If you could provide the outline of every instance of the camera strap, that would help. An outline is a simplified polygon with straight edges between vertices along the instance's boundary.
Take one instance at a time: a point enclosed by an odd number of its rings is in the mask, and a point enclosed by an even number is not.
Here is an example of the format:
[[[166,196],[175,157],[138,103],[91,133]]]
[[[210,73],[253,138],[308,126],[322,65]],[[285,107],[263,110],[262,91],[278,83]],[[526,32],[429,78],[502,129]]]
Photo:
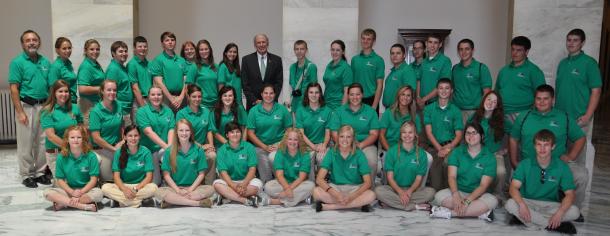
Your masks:
[[[294,90],[300,90],[301,85],[303,80],[305,76],[307,76],[308,69],[311,63],[307,63],[296,85]]]

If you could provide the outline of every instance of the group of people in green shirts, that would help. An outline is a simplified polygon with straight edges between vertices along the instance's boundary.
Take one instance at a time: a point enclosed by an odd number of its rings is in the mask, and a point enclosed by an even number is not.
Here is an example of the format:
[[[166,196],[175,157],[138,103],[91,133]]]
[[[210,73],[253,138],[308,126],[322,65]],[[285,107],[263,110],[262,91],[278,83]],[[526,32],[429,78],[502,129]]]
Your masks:
[[[441,51],[444,39],[433,34],[413,44],[414,63],[406,64],[406,47],[397,43],[390,48],[391,70],[384,80],[385,62],[373,49],[376,38],[375,30],[365,29],[361,35],[361,51],[347,63],[344,41],[336,40],[330,44],[331,59],[323,74],[324,89],[318,82],[316,65],[307,58],[307,42],[298,39],[293,46],[297,61],[290,66],[291,99],[283,104],[277,103],[277,85],[263,84],[259,99],[248,111],[244,110],[237,44],[230,43],[225,48],[221,65],[215,64],[211,44],[206,40],[185,43],[179,56],[175,52],[176,36],[168,31],[160,36],[163,52],[149,63],[147,59],[148,43],[144,37],[133,38],[134,55],[128,63],[128,46],[120,40],[111,45],[112,60],[105,73],[97,61],[101,45],[92,38],[84,46],[85,57],[76,74],[69,59],[72,48],[70,40],[61,36],[54,45],[58,56],[53,64],[37,52],[41,42],[38,34],[30,29],[21,35],[23,52],[10,63],[9,82],[17,116],[18,152],[23,183],[27,187],[54,183],[56,187],[45,190],[45,197],[53,202],[56,210],[67,206],[94,211],[103,195],[113,200],[112,205],[138,207],[153,195],[163,208],[175,205],[210,207],[232,201],[252,206],[265,205],[292,206],[315,198],[317,211],[357,207],[367,212],[376,198],[381,205],[406,210],[428,210],[432,217],[475,217],[493,221],[493,210],[508,188],[511,199],[506,202],[506,209],[515,216],[515,221],[552,230],[576,230],[569,222],[578,218],[588,176],[581,155],[590,121],[599,99],[601,80],[596,61],[582,51],[586,35],[578,28],[567,34],[568,56],[558,65],[555,89],[546,84],[543,72],[526,57],[532,44],[524,35],[511,40],[511,62],[500,70],[493,91],[489,67],[473,58],[474,42],[465,38],[456,45],[461,62],[455,65]],[[258,53],[266,54],[267,36],[257,35],[253,40]],[[379,116],[382,105],[386,110]]]

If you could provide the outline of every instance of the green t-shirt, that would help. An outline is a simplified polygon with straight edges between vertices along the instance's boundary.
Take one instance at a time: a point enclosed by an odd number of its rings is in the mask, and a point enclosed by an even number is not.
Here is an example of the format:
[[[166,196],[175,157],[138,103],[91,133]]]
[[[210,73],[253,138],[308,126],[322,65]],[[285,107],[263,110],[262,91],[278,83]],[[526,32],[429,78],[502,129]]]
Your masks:
[[[326,129],[328,131],[332,113],[333,114],[332,110],[326,106],[322,106],[315,110],[308,106],[298,110],[296,114],[296,127],[304,130],[304,134],[313,144],[319,144],[324,142],[325,135]]]
[[[286,151],[280,151],[276,152],[275,158],[273,163],[273,167],[276,171],[279,170],[283,170],[283,174],[287,182],[291,183],[298,179],[301,172],[309,174],[311,166],[311,160],[309,152],[302,153],[298,152],[295,156],[291,156],[286,149]]]
[[[410,188],[417,176],[421,176],[422,178],[426,175],[428,162],[426,152],[421,148],[414,148],[408,151],[400,144],[395,144],[389,148],[385,156],[385,163],[384,168],[386,172],[394,172],[394,179],[398,185],[403,188]]]
[[[462,62],[461,62],[453,66],[452,73],[452,78],[454,89],[453,97],[452,97],[454,104],[463,110],[476,110],[479,106],[483,95],[483,89],[490,89],[492,86],[492,78],[487,65],[481,63],[473,58],[469,66],[464,66]]]
[[[266,145],[271,145],[280,142],[284,135],[286,129],[293,126],[292,116],[284,106],[279,104],[275,103],[270,111],[266,111],[263,107],[261,102],[252,108],[248,114],[247,127],[249,130],[253,130],[258,138]]]
[[[116,81],[117,85],[117,101],[122,109],[123,114],[130,114],[132,109],[133,99],[133,91],[131,86],[132,82],[128,74],[127,68],[123,65],[113,59],[108,66],[106,71],[106,75],[107,79],[111,80]]]
[[[175,172],[172,172],[171,165],[170,166],[171,160],[170,156],[172,147],[168,147],[168,150],[164,154],[163,162],[160,168],[165,172],[169,172],[172,179],[178,187],[179,186],[184,187],[191,186],[194,182],[199,174],[206,171],[208,167],[205,155],[205,151],[199,146],[193,143],[187,152],[188,153],[184,153],[179,149],[176,156],[176,165]]]
[[[99,163],[95,153],[91,151],[84,154],[82,154],[78,157],[74,157],[71,152],[66,156],[60,153],[58,154],[56,162],[56,170],[55,175],[56,179],[60,179],[65,180],[69,187],[78,189],[82,188],[90,181],[91,177],[95,176],[95,177],[99,176]]]
[[[374,97],[377,86],[377,80],[383,80],[385,72],[385,64],[382,58],[378,55],[377,55],[373,49],[370,54],[366,55],[362,52],[352,57],[351,63],[351,67],[353,74],[353,78],[354,82],[360,83],[364,89],[363,95],[365,98]]]
[[[551,158],[551,161],[545,170],[544,177],[542,174],[542,169],[538,163],[536,158],[530,158],[519,163],[513,175],[513,179],[521,182],[522,184],[520,190],[521,196],[528,199],[545,201],[560,202],[559,191],[565,191],[576,189],[573,179],[572,173],[568,165],[559,159]]]
[[[585,114],[588,106],[592,88],[601,88],[602,82],[600,70],[596,60],[582,52],[575,56],[569,56],[561,61],[557,69],[556,90],[556,108],[566,111],[574,120]]]
[[[479,154],[473,157],[468,153],[467,145],[463,144],[452,151],[448,158],[448,165],[457,167],[457,183],[459,191],[470,193],[480,186],[481,179],[485,176],[491,177],[493,180],[496,176],[496,167],[497,165],[495,156],[485,148],[483,147],[479,153]]]
[[[77,77],[78,85],[87,86],[101,86],[102,82],[106,79],[106,76],[102,69],[102,68],[98,62],[87,57],[85,58],[78,68],[78,72]],[[100,100],[100,97],[98,93],[89,95],[79,94],[79,97],[84,98],[90,101],[94,104]]]
[[[128,147],[124,146],[120,149],[115,152],[114,157],[112,164],[112,172],[120,172],[120,176],[122,181],[127,184],[137,184],[141,182],[145,178],[147,173],[152,173],[154,169],[153,164],[152,155],[148,148],[143,146],[139,146],[137,151],[134,155],[127,149],[127,160],[125,168],[121,169],[120,166],[120,161],[121,149]]]
[[[234,88],[235,90],[235,100],[239,105],[243,106],[242,96],[242,85],[241,78],[236,73],[236,71],[230,72],[226,64],[225,63],[221,63],[218,68],[218,84],[221,84],[225,86],[230,86]]]
[[[452,64],[450,59],[442,53],[438,52],[436,56],[432,58],[428,57],[424,58],[421,65],[421,77],[419,78],[420,84],[420,97],[423,97],[427,95],[435,89],[436,89],[437,83],[440,78],[451,78],[451,72]],[[429,101],[435,101],[438,99],[436,97]]]
[[[149,67],[149,62],[145,57],[142,61],[138,56],[134,56],[127,64],[127,69],[128,73],[131,83],[137,83],[141,92],[141,93],[144,98],[148,97],[149,91],[153,84],[152,77]]]
[[[213,132],[217,133],[221,135],[227,139],[225,132],[226,124],[232,121],[234,121],[241,126],[245,127],[247,122],[248,117],[247,113],[243,107],[238,105],[237,108],[237,119],[236,121],[232,112],[227,113],[223,113],[222,111],[219,117],[220,122],[217,122],[216,118],[215,113],[211,113],[211,122],[214,127]],[[215,147],[219,147],[223,144],[215,139]]]
[[[169,91],[173,93],[178,93],[182,91],[184,84],[184,77],[186,74],[188,68],[187,67],[184,59],[178,55],[170,56],[164,51],[156,57],[151,63],[149,68],[151,73],[153,77],[163,77],[163,82]]]
[[[409,121],[414,120],[414,122],[416,127],[416,131],[418,134],[422,132],[421,125],[421,121],[419,116],[416,114],[414,118],[408,113],[403,116],[400,115],[400,112],[394,112],[390,109],[386,109],[382,115],[380,122],[380,126],[381,130],[386,129],[386,139],[390,147],[399,142],[400,134],[400,128],[405,122]]]
[[[222,145],[218,151],[217,160],[217,169],[220,174],[224,170],[230,177],[234,181],[243,180],[247,175],[249,168],[257,166],[258,162],[255,149],[253,145],[245,141],[241,141],[239,145],[236,149],[232,148],[229,143]]]
[[[366,157],[362,151],[358,149],[352,154],[348,155],[348,157],[344,159],[341,155],[339,149],[331,148],[324,157],[322,162],[321,167],[329,171],[330,175],[330,182],[339,185],[358,185],[363,183],[363,180],[362,176],[367,175],[371,172]]]
[[[199,68],[195,63],[193,66],[188,67],[186,82],[188,84],[194,84],[200,87],[202,91],[202,105],[212,110],[218,98],[218,75],[216,69],[219,67],[215,65],[213,70],[210,65],[204,64]]]
[[[72,110],[68,111],[66,106],[60,106],[56,104],[51,112],[45,109],[41,110],[41,114],[40,119],[41,127],[44,131],[49,128],[54,128],[55,133],[58,137],[63,138],[66,129],[77,124],[83,124],[83,117],[78,106],[74,104],[71,105],[71,109]],[[45,138],[45,148],[50,149],[61,148],[57,146],[46,137]]]
[[[48,89],[50,86],[48,79],[49,70],[51,65],[47,58],[39,54],[38,55],[38,61],[32,61],[26,53],[24,51],[11,61],[9,68],[9,75],[8,80],[9,84],[18,84],[19,86],[20,98],[28,97],[39,100],[47,99],[48,95]]]
[[[109,144],[113,145],[117,143],[121,140],[122,135],[121,130],[123,123],[123,116],[121,112],[121,107],[116,101],[112,103],[113,108],[112,111],[108,110],[103,104],[102,102],[98,102],[91,110],[89,114],[89,128],[91,132],[98,131],[100,134],[101,138],[105,140]],[[98,145],[94,143],[94,147],[97,147]]]
[[[362,104],[360,109],[354,112],[350,109],[349,104],[345,104],[337,109],[332,117],[329,126],[330,130],[334,131],[338,131],[341,127],[345,125],[349,125],[353,128],[355,132],[355,136],[356,140],[360,142],[366,139],[369,135],[369,130],[376,130],[380,129],[380,126],[377,114],[373,108],[366,104]]]
[[[413,96],[415,93],[417,83],[417,79],[416,75],[411,66],[407,65],[404,61],[398,68],[394,67],[391,68],[391,71],[386,78],[384,87],[382,104],[388,109],[395,101],[396,95],[399,89],[404,86],[408,85],[412,88]]]
[[[177,112],[175,120],[178,121],[182,119],[186,119],[191,123],[192,127],[195,132],[195,141],[201,144],[207,144],[207,136],[208,132],[213,132],[215,128],[211,122],[211,118],[212,114],[206,107],[200,107],[198,112],[193,112],[189,105]]]
[[[69,90],[71,97],[71,103],[77,103],[77,79],[71,60],[63,60],[59,57],[57,57],[53,64],[51,64],[49,71],[48,77],[49,87],[52,87],[55,82],[60,79],[66,81],[69,85]]]
[[[504,111],[509,114],[530,109],[533,105],[535,92],[537,87],[546,83],[544,75],[537,65],[536,65],[527,58],[521,66],[515,66],[512,62],[501,69],[498,74],[496,82],[495,89],[503,99]]]
[[[344,94],[344,89],[346,88],[354,82],[351,68],[350,67],[345,60],[341,60],[335,65],[333,65],[333,61],[329,62],[326,67],[323,77],[323,81],[325,85],[324,94],[325,102],[328,107],[334,110],[342,105],[342,101]]]
[[[456,106],[449,102],[445,108],[440,108],[438,101],[431,103],[424,108],[424,125],[431,125],[433,134],[439,144],[445,142],[452,141],[455,137],[455,130],[463,130],[463,122],[460,109]]]
[[[556,136],[555,147],[552,152],[553,158],[558,158],[566,152],[567,143],[568,139],[573,142],[585,136],[582,130],[577,124],[574,119],[570,118],[566,113],[554,108],[545,114],[543,114],[534,109],[522,113],[517,117],[510,133],[511,137],[519,141],[521,153],[521,160],[529,158],[535,158],[536,154],[533,142],[536,133],[543,129],[548,129]]]
[[[174,114],[171,109],[164,105],[161,105],[160,111],[153,108],[153,107],[150,103],[142,107],[137,110],[136,121],[142,135],[141,145],[145,146],[152,152],[156,152],[161,149],[160,147],[144,134],[144,128],[151,127],[154,132],[165,142],[168,142],[168,132],[174,128],[175,123],[175,119]]]
[[[317,82],[317,66],[306,58],[305,59],[304,65],[301,67],[298,66],[298,61],[292,64],[289,69],[290,75],[289,79],[289,83],[291,87],[291,91],[296,89],[298,81],[303,77],[298,89],[301,91],[301,96],[294,97],[291,93],[291,112],[296,113],[302,106],[303,97],[307,96],[306,91],[308,85]]]

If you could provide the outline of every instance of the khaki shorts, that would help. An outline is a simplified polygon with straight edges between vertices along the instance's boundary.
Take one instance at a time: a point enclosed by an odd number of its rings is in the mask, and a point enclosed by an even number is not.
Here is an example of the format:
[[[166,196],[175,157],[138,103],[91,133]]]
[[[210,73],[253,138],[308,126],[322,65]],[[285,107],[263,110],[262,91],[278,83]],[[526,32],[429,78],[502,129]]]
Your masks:
[[[204,196],[204,198],[210,197],[214,193],[214,189],[209,185],[200,185],[192,192],[197,193],[198,193]],[[168,193],[177,193],[173,188],[169,187],[160,187],[155,193],[155,198],[156,198],[160,200],[164,200]]]
[[[477,200],[481,200],[490,210],[495,209],[498,204],[498,202],[497,198],[493,195],[489,193],[483,193]],[[440,206],[443,201],[448,198],[451,198],[452,194],[450,189],[446,188],[439,191],[435,194],[433,203],[434,205],[438,205]],[[472,193],[461,192],[463,191],[458,191],[463,198],[469,197],[468,196]]]
[[[334,189],[342,193],[344,193],[349,194],[357,191],[362,185],[363,184],[357,185],[338,185],[330,183],[329,186]]]
[[[263,184],[261,180],[257,178],[253,178],[249,183],[249,184],[247,185],[256,187],[259,189],[259,193],[262,190],[263,186]],[[219,184],[228,185],[224,180],[220,179],[215,179],[212,185]],[[235,180],[232,182],[239,183],[243,182],[243,180],[235,181]]]
[[[86,195],[94,202],[99,202],[101,201],[103,197],[103,193],[100,188],[95,187],[95,188],[90,189],[87,193],[83,194]],[[46,199],[48,194],[53,193],[58,193],[67,197],[70,197],[67,192],[60,188],[49,188],[44,190],[43,195]]]

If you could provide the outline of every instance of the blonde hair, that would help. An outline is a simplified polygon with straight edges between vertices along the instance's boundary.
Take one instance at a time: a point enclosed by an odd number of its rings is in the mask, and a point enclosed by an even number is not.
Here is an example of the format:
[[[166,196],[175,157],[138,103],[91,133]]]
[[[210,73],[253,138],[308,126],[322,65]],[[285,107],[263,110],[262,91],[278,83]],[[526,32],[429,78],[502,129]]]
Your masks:
[[[61,154],[65,157],[67,157],[70,153],[70,146],[68,141],[69,139],[69,133],[72,131],[79,131],[82,137],[82,144],[81,142],[82,153],[88,153],[91,149],[92,151],[92,147],[89,141],[89,134],[87,130],[83,125],[79,124],[77,125],[71,126],[66,129],[63,136],[63,144],[61,147]]]
[[[413,143],[415,150],[416,160],[418,164],[419,162],[419,148],[420,148],[418,144],[419,139],[415,123],[412,121],[406,121],[401,125],[400,129],[400,133],[404,132],[402,131],[408,128],[412,128],[414,132],[415,136]],[[397,146],[397,162],[400,162],[400,158],[402,142],[403,142],[402,138],[402,134],[399,137],[400,142]]]
[[[409,85],[405,85],[407,86],[400,87],[395,96],[395,98],[394,102],[390,107],[391,112],[395,119],[399,119],[400,111],[400,104],[399,100],[401,95],[404,91],[409,90],[411,93],[411,102],[407,105],[408,113],[411,117],[411,121],[415,121],[415,115],[416,117],[415,110],[415,103],[414,94],[415,96],[414,89]]]
[[[300,153],[304,153],[306,152],[306,148],[307,146],[304,140],[302,132],[298,129],[293,127],[290,127],[285,130],[285,133],[279,145],[278,149],[284,153],[288,152],[287,151],[287,145],[286,145],[288,138],[289,133],[293,132],[297,133],[298,141],[298,152]]]
[[[358,142],[355,137],[355,130],[349,125],[343,125],[338,131],[338,136],[340,136],[340,134],[346,132],[350,132],[352,136],[352,145],[351,149],[350,154],[354,154],[357,148],[358,144]],[[336,151],[338,151],[339,147],[338,143],[335,147]]]
[[[172,173],[176,173],[177,164],[177,160],[176,160],[178,152],[180,148],[180,143],[178,139],[178,125],[183,124],[187,125],[189,129],[191,132],[189,139],[190,142],[194,145],[198,145],[195,141],[194,137],[195,133],[192,126],[191,122],[185,119],[181,119],[176,122],[176,124],[174,130],[172,143],[169,145],[171,145],[170,156],[170,165]]]

